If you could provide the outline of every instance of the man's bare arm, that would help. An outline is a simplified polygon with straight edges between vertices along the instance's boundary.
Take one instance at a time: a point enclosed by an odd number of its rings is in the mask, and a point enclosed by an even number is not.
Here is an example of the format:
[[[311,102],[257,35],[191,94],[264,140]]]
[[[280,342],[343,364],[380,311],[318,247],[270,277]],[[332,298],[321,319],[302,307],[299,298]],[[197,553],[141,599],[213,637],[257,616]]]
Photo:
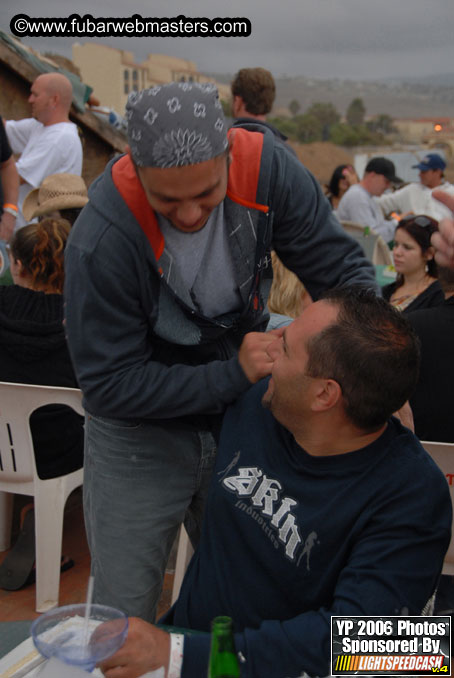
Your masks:
[[[19,189],[19,177],[13,155],[8,160],[0,164],[0,179],[3,191],[3,200],[4,204],[17,205]],[[8,212],[4,211],[0,221],[0,239],[7,240],[13,235],[16,220],[14,216]]]

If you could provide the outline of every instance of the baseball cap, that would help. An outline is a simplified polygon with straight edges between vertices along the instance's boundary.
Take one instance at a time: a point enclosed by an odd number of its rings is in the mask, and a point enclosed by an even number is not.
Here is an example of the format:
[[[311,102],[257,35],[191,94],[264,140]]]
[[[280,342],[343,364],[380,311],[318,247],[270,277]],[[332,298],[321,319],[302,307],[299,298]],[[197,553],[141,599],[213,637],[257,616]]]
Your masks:
[[[366,166],[365,172],[372,172],[383,175],[384,177],[392,183],[403,183],[402,179],[396,176],[395,171],[395,166],[393,162],[386,158],[382,157],[375,157],[370,160]]]
[[[440,155],[436,153],[430,153],[423,157],[421,162],[411,167],[423,171],[434,170],[439,169],[443,171],[446,167],[446,163]]]

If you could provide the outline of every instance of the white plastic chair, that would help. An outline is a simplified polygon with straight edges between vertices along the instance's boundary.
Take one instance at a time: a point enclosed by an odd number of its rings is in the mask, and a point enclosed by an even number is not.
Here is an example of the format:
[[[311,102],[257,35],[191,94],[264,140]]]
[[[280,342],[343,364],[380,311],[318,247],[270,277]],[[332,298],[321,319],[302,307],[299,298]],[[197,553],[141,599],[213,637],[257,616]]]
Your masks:
[[[173,604],[178,598],[181,586],[187,566],[188,565],[194,551],[185,528],[181,525],[180,529],[174,578],[172,591],[171,604]]]
[[[375,265],[393,265],[392,253],[382,236],[376,234],[371,232],[367,237],[364,237],[364,226],[355,222],[347,221],[340,221],[343,227],[362,247],[367,258]]]
[[[37,473],[32,439],[29,424],[29,418],[32,412],[42,406],[50,404],[64,404],[83,414],[81,402],[82,395],[80,389],[0,382],[0,550],[8,549],[10,543],[13,494],[32,495],[34,500],[36,554],[36,611],[43,612],[58,605],[64,508],[67,498],[72,491],[83,483],[83,469],[53,479],[41,480]]]
[[[446,477],[448,484],[452,501],[454,506],[454,443],[449,443],[426,441],[421,441],[422,445],[430,455]],[[454,528],[453,535],[447,552],[444,560],[442,573],[446,575],[454,575]]]

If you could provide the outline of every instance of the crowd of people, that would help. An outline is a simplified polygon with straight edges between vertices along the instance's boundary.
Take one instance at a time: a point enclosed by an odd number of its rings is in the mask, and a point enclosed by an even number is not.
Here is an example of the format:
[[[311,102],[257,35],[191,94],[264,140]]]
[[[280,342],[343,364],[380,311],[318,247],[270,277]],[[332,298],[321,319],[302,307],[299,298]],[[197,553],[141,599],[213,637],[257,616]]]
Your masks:
[[[285,137],[265,120],[275,100],[274,80],[268,70],[241,69],[232,82],[233,124],[229,128],[215,87],[208,83],[169,83],[131,94],[127,105],[128,151],[112,160],[88,192],[81,176],[82,152],[76,126],[70,122],[71,84],[62,74],[39,75],[31,88],[32,119],[6,122],[0,140],[0,177],[4,192],[0,234],[7,243],[13,284],[0,286],[0,377],[4,380],[80,387],[84,396],[85,433],[79,415],[56,405],[33,414],[31,427],[39,476],[52,477],[84,466],[84,514],[94,580],[94,601],[119,608],[131,616],[127,641],[118,652],[99,666],[105,675],[133,678],[163,666],[167,678],[192,678],[207,673],[210,621],[220,613],[232,616],[243,678],[321,676],[328,674],[331,615],[419,615],[434,596],[450,539],[452,512],[447,481],[419,442],[425,439],[453,441],[444,372],[433,370],[433,354],[448,364],[454,289],[454,196],[443,178],[443,158],[429,153],[418,166],[421,182],[389,191],[401,183],[392,162],[380,156],[370,160],[360,180],[350,164],[336,167],[326,197],[320,184],[300,162]],[[165,630],[155,623],[166,563],[182,522],[195,549],[177,601],[162,621],[170,626],[198,630],[194,636]],[[360,223],[393,244],[396,281],[380,290],[373,267],[358,242],[342,228],[342,220]],[[0,587],[9,588],[15,571],[14,548],[0,567]],[[403,424],[409,401],[413,410],[415,433]]]

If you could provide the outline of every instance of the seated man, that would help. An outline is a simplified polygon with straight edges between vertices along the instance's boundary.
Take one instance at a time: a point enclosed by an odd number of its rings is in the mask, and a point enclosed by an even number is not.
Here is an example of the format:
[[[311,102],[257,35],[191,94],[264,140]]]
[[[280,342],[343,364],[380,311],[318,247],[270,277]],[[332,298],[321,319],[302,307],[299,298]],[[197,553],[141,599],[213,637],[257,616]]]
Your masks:
[[[417,378],[419,358],[417,341],[406,319],[383,300],[366,291],[336,289],[307,308],[267,349],[273,361],[271,378],[257,383],[226,412],[221,435],[218,456],[208,499],[200,545],[190,564],[178,599],[165,622],[207,632],[213,617],[222,613],[233,617],[242,678],[292,678],[304,672],[321,677],[329,673],[331,615],[419,615],[436,586],[450,538],[451,506],[446,480],[414,435],[391,415],[409,398]],[[112,657],[100,665],[106,676],[117,676],[132,678],[162,665],[169,670],[169,649],[182,640],[139,619],[132,619],[126,644]],[[184,636],[181,673],[173,671],[177,651],[172,650],[169,675],[190,678],[206,675],[210,639],[207,633]]]
[[[363,177],[359,183],[351,185],[341,198],[337,210],[338,220],[355,222],[371,229],[375,233],[382,236],[385,242],[392,241],[397,224],[396,219],[385,219],[373,197],[381,196],[392,183],[397,183],[401,181],[395,174],[395,167],[393,162],[383,157],[374,157],[367,163]]]
[[[454,186],[445,180],[444,173],[446,162],[438,153],[428,153],[421,162],[411,167],[419,170],[420,182],[413,182],[391,193],[387,193],[375,199],[384,214],[395,212],[402,214],[424,214],[438,221],[450,216],[448,209],[433,196],[433,190],[442,190],[454,197]]]

